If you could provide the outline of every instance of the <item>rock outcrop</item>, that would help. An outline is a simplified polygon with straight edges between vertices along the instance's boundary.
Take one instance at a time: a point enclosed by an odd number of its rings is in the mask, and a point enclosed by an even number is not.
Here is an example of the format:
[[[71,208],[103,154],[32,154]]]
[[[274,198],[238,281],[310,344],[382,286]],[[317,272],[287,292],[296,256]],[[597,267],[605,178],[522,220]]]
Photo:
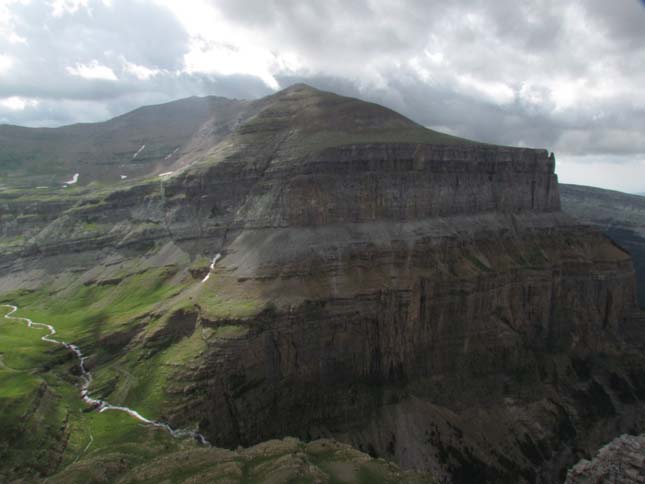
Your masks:
[[[609,482],[619,484],[635,484],[645,482],[645,436],[622,435],[600,449],[597,455],[591,460],[582,460],[568,472],[565,484],[592,484],[602,482]]]

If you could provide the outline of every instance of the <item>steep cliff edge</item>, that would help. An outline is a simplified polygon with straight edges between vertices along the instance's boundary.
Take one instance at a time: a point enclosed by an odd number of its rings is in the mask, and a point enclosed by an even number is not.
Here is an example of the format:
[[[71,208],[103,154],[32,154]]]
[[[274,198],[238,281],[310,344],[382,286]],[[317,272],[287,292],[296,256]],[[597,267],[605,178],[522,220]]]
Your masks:
[[[634,270],[629,255],[595,230],[562,213],[554,159],[547,151],[482,145],[430,131],[387,109],[299,85],[251,104],[248,115],[225,136],[200,139],[198,162],[182,165],[171,175],[84,194],[44,216],[37,216],[49,202],[6,199],[0,223],[8,242],[0,248],[0,290],[44,310],[53,302],[83,294],[82,307],[93,316],[78,317],[78,339],[96,353],[89,363],[97,374],[96,391],[118,403],[138,404],[180,426],[196,426],[215,444],[233,447],[291,434],[306,439],[331,436],[412,469],[429,470],[445,482],[552,482],[563,479],[567,468],[622,431],[644,428],[645,361],[628,343],[638,331]],[[154,288],[145,305],[125,306],[121,301],[147,284]],[[23,235],[18,216],[28,221],[29,234]]]

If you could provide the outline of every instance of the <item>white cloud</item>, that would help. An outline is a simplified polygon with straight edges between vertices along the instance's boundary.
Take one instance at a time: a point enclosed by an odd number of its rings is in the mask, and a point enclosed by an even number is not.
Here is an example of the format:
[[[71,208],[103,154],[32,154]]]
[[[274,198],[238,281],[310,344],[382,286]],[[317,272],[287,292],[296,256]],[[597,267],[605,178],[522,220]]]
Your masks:
[[[586,88],[587,84],[587,80],[583,78],[573,79],[557,79],[557,78],[550,83],[549,82],[550,98],[555,102],[555,111],[561,111],[572,107],[576,105],[580,102],[581,97],[589,95]]]
[[[99,2],[103,5],[108,7],[112,6],[112,0],[51,0],[50,3],[51,12],[54,17],[61,17],[67,14],[73,14],[77,12],[81,9],[87,9],[87,10],[91,16],[93,12],[90,4]]]
[[[0,38],[6,39],[10,45],[13,44],[22,44],[26,43],[26,39],[15,32],[15,20],[11,8],[13,6],[22,4],[26,4],[29,0],[0,0]]]
[[[203,73],[224,75],[245,74],[259,77],[266,84],[273,89],[279,89],[279,84],[271,73],[271,66],[277,63],[276,57],[266,50],[249,45],[243,46],[236,46],[226,43],[193,39],[190,50],[185,57],[185,73]]]
[[[297,69],[299,65],[298,58],[289,52],[277,53],[254,30],[228,22],[216,8],[201,0],[187,0],[179,2],[171,0],[158,0],[158,3],[170,8],[189,33],[190,37],[189,50],[184,57],[184,71],[190,74],[197,73],[224,75],[232,75],[236,74],[256,76],[272,89],[279,89],[274,73]]]
[[[513,89],[502,82],[492,82],[478,79],[470,74],[461,74],[456,76],[457,80],[466,93],[478,98],[484,98],[496,104],[507,104],[515,101],[515,93]]]
[[[29,107],[34,107],[39,104],[38,100],[33,99],[29,99],[16,96],[5,98],[0,99],[0,107],[2,107],[12,111],[21,111]]]
[[[88,4],[88,0],[52,0],[50,4],[52,13],[55,17],[59,17],[65,14],[75,13],[81,8],[87,8]]]
[[[122,57],[123,67],[124,70],[138,79],[143,81],[148,80],[153,77],[161,73],[160,69],[146,67],[146,66],[133,63]]]
[[[14,61],[12,57],[7,55],[1,54],[0,55],[0,75],[4,74],[5,73],[10,70],[14,63]]]
[[[96,59],[87,64],[78,63],[73,67],[68,66],[66,70],[69,74],[87,79],[98,80],[106,80],[117,81],[118,79],[113,70],[105,65],[101,65]]]

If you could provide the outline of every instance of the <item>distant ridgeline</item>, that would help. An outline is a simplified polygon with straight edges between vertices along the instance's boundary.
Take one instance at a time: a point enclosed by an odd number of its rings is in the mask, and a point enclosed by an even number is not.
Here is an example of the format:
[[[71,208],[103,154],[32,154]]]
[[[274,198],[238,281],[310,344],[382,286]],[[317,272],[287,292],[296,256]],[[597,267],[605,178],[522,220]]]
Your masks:
[[[563,210],[569,213],[601,230],[631,254],[637,275],[638,297],[641,308],[645,309],[645,197],[614,191],[575,185],[561,185]]]

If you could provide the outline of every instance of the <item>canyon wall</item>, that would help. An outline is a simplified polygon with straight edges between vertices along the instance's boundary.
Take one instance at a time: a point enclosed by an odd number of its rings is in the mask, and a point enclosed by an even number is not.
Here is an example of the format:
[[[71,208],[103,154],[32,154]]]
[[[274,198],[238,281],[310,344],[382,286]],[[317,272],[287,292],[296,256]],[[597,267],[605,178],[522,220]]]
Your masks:
[[[629,346],[640,332],[631,256],[600,233],[562,213],[554,159],[547,151],[468,144],[377,142],[312,145],[296,126],[273,122],[248,125],[218,147],[209,162],[114,191],[90,193],[66,207],[50,208],[4,200],[0,219],[2,234],[17,234],[17,224],[28,223],[29,237],[0,248],[1,288],[30,288],[34,270],[54,274],[71,261],[79,274],[98,265],[164,254],[155,263],[180,265],[176,252],[207,261],[197,268],[182,267],[187,301],[157,332],[134,331],[123,351],[174,344],[196,332],[207,344],[190,365],[175,367],[164,389],[169,397],[163,417],[180,427],[195,425],[216,445],[234,447],[290,434],[309,439],[333,436],[374,455],[394,459],[405,467],[432,471],[443,482],[553,482],[564,479],[567,468],[622,431],[644,429],[645,367],[641,353]],[[207,306],[216,300],[224,309],[250,299],[258,309],[250,316],[215,314]],[[282,120],[290,111],[282,105],[271,113]],[[300,100],[297,90],[283,95],[289,103]],[[217,252],[223,256],[209,273],[208,263]],[[96,269],[84,282],[96,283]]]
[[[622,350],[621,336],[634,308],[633,270],[628,256],[600,235],[573,227],[537,228],[535,217],[487,217],[448,220],[459,236],[416,236],[430,232],[428,225],[415,224],[398,231],[398,238],[385,242],[383,227],[355,227],[351,236],[336,228],[325,231],[313,228],[308,237],[300,232],[301,257],[283,264],[284,242],[278,234],[266,234],[268,245],[235,241],[215,276],[232,285],[235,279],[250,292],[263,292],[275,303],[254,319],[243,322],[200,320],[201,327],[240,324],[248,329],[243,337],[214,343],[201,369],[183,377],[190,381],[186,402],[177,415],[201,416],[203,429],[216,441],[229,445],[256,442],[275,434],[295,434],[307,438],[328,434],[343,438],[374,454],[396,459],[405,466],[432,470],[436,475],[460,464],[436,450],[442,439],[431,426],[447,421],[464,432],[453,454],[474,447],[469,462],[486,462],[491,474],[512,482],[521,474],[528,482],[553,482],[574,458],[574,448],[592,448],[608,435],[612,426],[643,425],[637,410],[623,410],[624,402],[600,375],[574,386],[577,359],[586,363],[597,354],[619,355]],[[630,394],[643,375],[637,367],[632,377],[616,376]],[[600,413],[583,418],[589,399],[600,398]],[[489,418],[502,419],[506,432],[486,432]],[[248,258],[266,259],[267,253],[277,257],[275,262],[251,267]],[[498,445],[514,457],[507,462],[491,451]],[[528,425],[537,413],[545,425],[537,432]],[[503,224],[514,228],[502,235],[490,229]],[[437,406],[450,415],[439,417],[427,405]],[[189,395],[205,393],[209,396],[198,403]],[[413,421],[419,423],[411,435],[404,435]],[[566,439],[561,440],[562,424],[569,428]],[[603,420],[611,416],[620,420],[609,425]],[[316,238],[338,243],[323,246]],[[475,420],[464,426],[464,414]],[[625,396],[627,405],[638,401]],[[435,234],[447,228],[434,226]],[[515,442],[531,442],[525,448]],[[541,449],[535,457],[533,444]],[[397,417],[382,417],[392,411]]]
[[[333,148],[289,164],[268,162],[250,169],[243,160],[233,157],[211,167],[94,196],[45,201],[6,198],[1,200],[0,229],[4,237],[23,236],[17,247],[48,254],[64,251],[71,245],[92,246],[96,249],[137,243],[142,240],[168,238],[174,240],[216,237],[224,231],[273,227],[319,226],[377,221],[405,222],[427,218],[493,212],[550,212],[559,210],[559,198],[553,158],[546,151],[482,146],[478,147],[371,144]]]

